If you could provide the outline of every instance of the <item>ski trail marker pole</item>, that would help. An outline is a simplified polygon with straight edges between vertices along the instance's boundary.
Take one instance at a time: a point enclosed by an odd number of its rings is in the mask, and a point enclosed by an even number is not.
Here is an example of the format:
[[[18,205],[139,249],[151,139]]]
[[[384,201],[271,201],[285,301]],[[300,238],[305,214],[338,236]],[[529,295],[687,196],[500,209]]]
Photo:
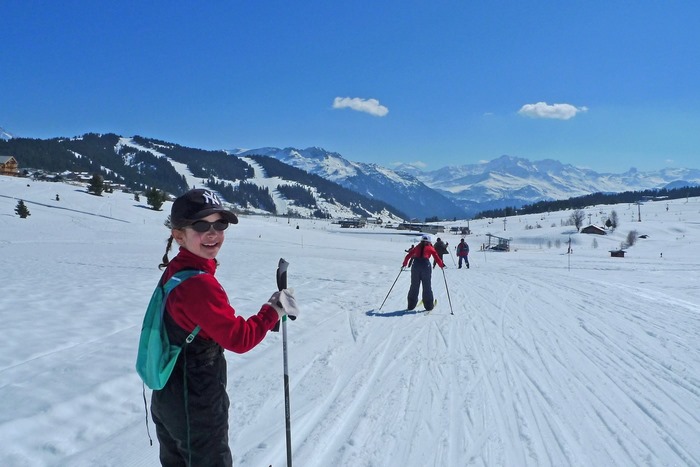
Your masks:
[[[451,300],[447,283],[446,278],[445,271],[444,273],[444,268],[442,268],[443,276],[445,284],[448,300],[450,306],[451,314],[454,315]]]
[[[283,352],[284,382],[285,408],[286,441],[287,463],[287,467],[292,467],[291,429],[291,423],[289,387],[288,353],[287,348],[287,329],[286,325],[287,317],[286,315],[281,318],[282,322]],[[289,263],[280,257],[276,274],[276,278],[278,290],[282,290],[287,288],[287,270]]]
[[[398,279],[400,275],[402,271],[403,273],[403,266],[400,271],[390,289],[381,305],[380,304],[379,311],[382,308],[393,288],[398,280]]]

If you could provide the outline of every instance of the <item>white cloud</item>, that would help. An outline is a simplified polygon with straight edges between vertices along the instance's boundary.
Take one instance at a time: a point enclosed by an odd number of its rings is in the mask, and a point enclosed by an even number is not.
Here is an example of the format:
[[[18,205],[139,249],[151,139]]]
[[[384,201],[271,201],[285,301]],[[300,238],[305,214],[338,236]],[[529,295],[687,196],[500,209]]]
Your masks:
[[[524,116],[534,118],[541,118],[567,120],[575,117],[578,113],[587,111],[588,107],[577,107],[570,104],[552,104],[550,105],[545,102],[539,102],[535,104],[526,104],[522,106],[518,113]]]
[[[358,111],[368,113],[375,116],[382,117],[387,115],[389,111],[388,108],[380,104],[378,100],[372,98],[368,99],[344,97],[335,97],[333,104],[333,108],[338,109],[349,108]]]

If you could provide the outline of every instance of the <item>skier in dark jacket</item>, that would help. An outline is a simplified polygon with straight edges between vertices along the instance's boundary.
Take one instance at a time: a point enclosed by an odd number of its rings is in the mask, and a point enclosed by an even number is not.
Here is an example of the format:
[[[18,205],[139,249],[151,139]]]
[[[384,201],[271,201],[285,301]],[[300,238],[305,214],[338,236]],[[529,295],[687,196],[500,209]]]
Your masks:
[[[234,213],[225,209],[216,195],[208,190],[194,189],[174,200],[170,219],[171,233],[161,267],[166,267],[163,278],[165,282],[179,270],[194,269],[206,272],[189,279],[171,292],[167,299],[164,320],[171,343],[181,344],[198,324],[202,329],[190,344],[185,346],[165,387],[152,393],[151,410],[160,447],[159,455],[162,466],[233,466],[233,461],[228,442],[228,425],[229,398],[226,390],[227,376],[224,349],[239,353],[247,352],[259,344],[285,314],[295,317],[298,313],[294,296],[288,288],[274,293],[268,302],[263,305],[258,313],[246,319],[238,315],[229,303],[227,294],[214,276],[218,264],[216,257],[224,241],[224,229],[239,221]],[[178,254],[170,262],[167,256],[174,239],[180,247]]]
[[[434,247],[438,255],[443,262],[444,264],[444,260],[443,258],[445,254],[449,254],[448,248],[449,244],[449,243],[444,242],[438,237],[435,243]],[[433,262],[433,269],[434,269],[438,262],[434,261]]]
[[[431,283],[431,277],[432,269],[430,263],[431,256],[441,268],[444,268],[444,264],[431,243],[431,239],[429,235],[425,234],[421,238],[421,242],[411,249],[406,256],[401,267],[405,268],[411,259],[413,261],[411,267],[411,284],[407,298],[407,310],[413,310],[417,305],[420,286],[422,286],[422,299],[426,310],[432,310],[434,306],[434,298]]]
[[[467,270],[470,266],[468,261],[469,247],[467,243],[466,243],[464,239],[461,239],[456,249],[457,251],[457,255],[459,258],[458,264],[458,268],[462,268],[462,263],[464,260]]]

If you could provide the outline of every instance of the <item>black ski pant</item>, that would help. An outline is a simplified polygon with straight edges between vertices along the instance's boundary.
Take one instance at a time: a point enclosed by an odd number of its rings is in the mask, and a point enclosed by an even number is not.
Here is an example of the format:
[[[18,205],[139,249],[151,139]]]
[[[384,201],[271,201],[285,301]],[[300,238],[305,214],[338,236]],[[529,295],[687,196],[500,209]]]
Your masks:
[[[429,260],[424,258],[415,258],[411,267],[411,283],[407,298],[407,309],[412,310],[417,306],[419,291],[422,285],[422,299],[426,310],[432,310],[434,303],[434,298],[431,285],[432,268]]]
[[[193,343],[185,346],[165,387],[161,390],[153,391],[151,401],[151,413],[160,447],[159,457],[162,467],[233,467],[233,462],[228,440],[229,423],[228,422],[229,400],[226,390],[227,369],[223,349],[217,345],[201,345],[199,336]]]

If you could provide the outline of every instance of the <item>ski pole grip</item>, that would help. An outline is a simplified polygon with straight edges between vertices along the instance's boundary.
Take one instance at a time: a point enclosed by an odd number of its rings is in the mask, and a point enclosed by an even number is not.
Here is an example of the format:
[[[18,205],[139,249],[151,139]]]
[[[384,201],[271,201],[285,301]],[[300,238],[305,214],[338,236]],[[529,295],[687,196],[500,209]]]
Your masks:
[[[280,258],[276,274],[276,278],[278,290],[282,290],[287,288],[287,270],[289,263],[282,258]],[[294,320],[297,318],[293,316],[288,316],[290,320]],[[285,314],[285,319],[287,316]]]

